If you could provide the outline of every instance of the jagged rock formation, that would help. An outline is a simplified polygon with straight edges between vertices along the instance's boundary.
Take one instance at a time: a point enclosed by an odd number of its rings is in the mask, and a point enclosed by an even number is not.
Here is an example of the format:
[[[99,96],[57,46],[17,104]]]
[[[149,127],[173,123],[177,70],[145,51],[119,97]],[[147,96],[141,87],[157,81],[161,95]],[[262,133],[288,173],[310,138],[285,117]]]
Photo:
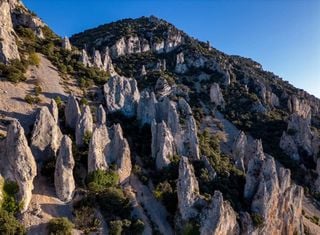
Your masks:
[[[136,115],[137,104],[138,104],[140,98],[140,94],[137,87],[137,83],[135,79],[127,78],[118,75],[110,78],[108,82],[104,86],[104,90],[106,102],[107,109],[110,113],[119,111],[123,113],[126,117],[131,117]]]
[[[49,107],[48,107],[54,119],[57,123],[58,125],[59,121],[59,111],[56,101],[53,99],[51,99]]]
[[[176,63],[175,72],[181,74],[182,74],[186,73],[188,69],[186,63],[185,65],[184,54],[185,53],[181,52],[177,54],[176,59]]]
[[[92,62],[93,66],[94,66],[101,69],[103,68],[103,65],[101,55],[99,51],[97,50],[95,50],[93,54],[93,64]]]
[[[210,98],[211,102],[215,104],[217,106],[221,106],[219,107],[224,108],[225,102],[221,91],[220,88],[219,84],[215,83],[211,85],[210,90]]]
[[[177,184],[178,202],[178,206],[181,217],[183,220],[187,220],[192,218],[196,216],[198,213],[196,209],[194,207],[195,204],[199,198],[200,194],[199,193],[199,185],[194,173],[194,169],[192,165],[186,157],[181,157],[179,165],[179,176]]]
[[[72,143],[71,139],[67,136],[65,135],[62,139],[58,157],[57,157],[56,161],[54,177],[54,181],[56,192],[57,195],[59,199],[66,202],[71,200],[75,189],[75,183],[73,175],[73,169],[75,165],[75,163],[72,152]]]
[[[20,59],[18,48],[15,37],[16,36],[14,31],[13,26],[11,15],[11,10],[12,6],[9,1],[1,1],[0,4],[0,39],[1,37],[0,44],[0,61],[6,63],[7,63],[12,59]]]
[[[84,105],[82,108],[82,110],[81,114],[78,119],[76,127],[76,131],[75,135],[76,139],[76,145],[80,147],[84,145],[84,138],[91,135],[93,130],[93,119],[90,108],[88,105]]]
[[[147,71],[146,70],[145,65],[142,65],[141,72],[140,71],[140,76],[144,76],[147,75]]]
[[[75,96],[71,95],[69,95],[67,103],[65,107],[65,118],[66,126],[72,129],[75,129],[81,112],[80,111],[79,105],[77,100]]]
[[[62,48],[66,50],[71,51],[72,49],[72,47],[68,37],[64,37],[62,41]]]
[[[257,214],[262,217],[264,221],[263,226],[259,230],[259,234],[295,234],[293,233],[303,234],[302,217],[302,206],[303,190],[300,186],[292,185],[290,177],[290,171],[281,167],[277,169],[273,158],[269,156],[264,156],[261,143],[257,143],[256,154],[250,159],[249,163],[244,194],[246,199],[251,201],[251,212]]]
[[[291,96],[288,100],[288,108],[291,113],[296,113],[300,116],[305,119],[310,119],[311,117],[311,113],[312,111],[310,105],[305,101],[307,100],[301,100],[299,99],[295,96]]]
[[[154,93],[153,92],[149,93],[147,90],[141,92],[140,100],[137,109],[137,118],[141,123],[141,125],[147,124],[151,124],[151,123],[156,117],[156,108],[157,100]]]
[[[317,154],[319,150],[319,141],[315,134],[311,130],[311,116],[310,111],[308,114],[304,113],[301,116],[297,113],[292,114],[289,119],[288,124],[287,131],[283,133],[280,142],[280,146],[292,159],[299,160],[305,157],[310,157],[315,159]],[[301,153],[305,155],[307,156],[302,156],[301,157]],[[302,117],[307,115],[307,118]]]
[[[80,54],[80,62],[84,64],[84,66],[89,67],[93,66],[92,65],[91,61],[90,60],[86,50],[84,49],[83,49]]]
[[[171,92],[172,90],[170,86],[165,78],[160,77],[157,81],[155,87],[155,91],[157,95],[157,97],[161,97],[168,96]]]
[[[170,162],[170,157],[172,157],[175,153],[175,148],[173,136],[172,137],[171,133],[167,127],[165,122],[163,120],[162,122],[157,124],[154,120],[152,123],[151,129],[152,135],[152,156],[156,161],[156,165],[158,169],[161,169],[169,165],[171,161]]]
[[[110,56],[110,51],[108,47],[106,47],[103,56],[104,54],[103,59],[104,57],[103,62],[103,69],[108,72],[109,72],[111,76],[115,76],[116,74],[112,61],[111,57]]]
[[[108,130],[106,126],[107,125],[102,124],[98,125],[97,125],[93,132],[90,142],[89,146],[88,161],[88,171],[89,173],[97,170],[104,170],[108,169],[108,165],[106,159],[107,152],[106,148],[110,142]]]
[[[240,234],[240,229],[237,220],[237,216],[235,212],[231,206],[229,202],[223,200],[223,196],[221,192],[215,191],[209,206],[206,208],[201,217],[201,221],[200,234],[203,235],[219,234],[220,235],[235,235]]]
[[[62,137],[62,134],[56,120],[54,118],[47,107],[42,107],[39,112],[32,132],[31,141],[31,149],[34,156],[37,161],[43,162],[53,157],[56,157],[57,152],[59,148]]]
[[[27,209],[31,199],[33,187],[33,180],[37,174],[37,168],[35,160],[30,149],[22,127],[17,120],[12,120],[7,130],[7,136],[3,144],[2,154],[0,159],[1,165],[1,173],[4,177],[6,179],[17,183],[19,187],[18,197],[17,199],[22,203],[22,207],[21,211],[25,212]]]
[[[232,151],[232,156],[235,162],[235,165],[238,169],[243,171],[244,173],[245,171],[245,166],[246,164],[247,167],[247,162],[245,163],[245,161],[247,150],[247,138],[244,132],[241,131],[233,144]]]
[[[116,124],[118,125],[113,125],[110,131],[109,132],[109,137],[111,140],[111,144],[107,145],[106,152],[106,160],[108,165],[116,164],[117,166],[117,170],[119,177],[120,183],[124,183],[128,181],[131,173],[132,168],[131,159],[131,154],[128,142],[127,141],[123,136],[123,132],[121,127],[120,124]]]
[[[100,104],[97,110],[96,119],[96,121],[98,126],[101,125],[105,125],[106,123],[107,118],[106,117],[106,113],[103,106],[101,105]]]

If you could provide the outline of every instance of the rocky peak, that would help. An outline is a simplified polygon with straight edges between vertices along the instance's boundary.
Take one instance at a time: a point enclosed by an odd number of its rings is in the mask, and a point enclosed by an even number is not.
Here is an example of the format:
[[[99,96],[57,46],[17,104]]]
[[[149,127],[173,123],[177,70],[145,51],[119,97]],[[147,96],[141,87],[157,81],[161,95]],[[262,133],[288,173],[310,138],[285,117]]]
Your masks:
[[[177,54],[176,59],[176,63],[175,72],[181,74],[182,74],[186,73],[188,69],[186,64],[185,63],[184,54],[185,53],[181,52]]]
[[[80,61],[83,65],[84,63],[84,66],[89,67],[93,66],[92,65],[86,50],[84,49],[82,49],[80,53]]]
[[[65,118],[66,126],[72,129],[75,129],[76,127],[77,122],[81,112],[80,111],[79,105],[77,100],[75,96],[71,95],[69,95],[66,106],[65,107]]]
[[[151,124],[151,123],[156,117],[156,110],[157,100],[154,93],[152,92],[150,93],[146,90],[145,90],[141,92],[140,100],[137,109],[137,119],[140,121],[141,125],[147,124]]]
[[[245,163],[245,159],[247,151],[247,138],[244,132],[240,131],[236,139],[233,144],[232,151],[232,156],[235,162],[236,167],[244,172],[245,172],[245,165],[248,166]]]
[[[136,115],[137,104],[138,104],[140,98],[140,94],[138,89],[136,80],[131,78],[127,78],[118,75],[111,77],[108,81],[104,86],[104,91],[106,102],[107,110],[111,113],[119,111],[123,113],[126,117],[131,117]]]
[[[98,107],[96,116],[97,124],[98,126],[103,125],[105,125],[107,120],[106,115],[106,113],[103,106],[102,105],[98,105],[100,106]]]
[[[215,191],[210,203],[210,205],[206,208],[201,216],[201,221],[200,234],[203,235],[217,234],[222,235],[235,235],[240,234],[240,228],[237,221],[237,215],[231,206],[229,202],[223,200],[223,196],[221,192]]]
[[[80,147],[84,145],[84,138],[87,136],[92,134],[93,128],[93,118],[92,116],[90,107],[88,105],[84,105],[82,108],[82,110],[81,114],[78,119],[76,127],[76,134],[75,132],[76,140],[76,145]]]
[[[62,48],[66,50],[71,51],[72,49],[72,47],[68,37],[64,37],[62,41]]]
[[[75,165],[75,163],[72,152],[72,143],[71,139],[67,136],[65,135],[62,139],[58,157],[57,156],[54,177],[54,181],[56,192],[57,195],[60,200],[65,201],[69,201],[72,199],[73,193],[75,189],[75,183],[73,175],[73,169]]]
[[[5,149],[2,150],[2,154],[0,159],[1,165],[1,173],[4,177],[6,179],[13,181],[17,183],[19,187],[18,200],[22,203],[22,207],[21,211],[25,212],[27,209],[31,199],[33,187],[33,181],[37,173],[37,168],[35,160],[30,149],[22,127],[17,120],[12,120],[10,124],[7,129],[7,135],[3,145]]]
[[[39,112],[34,125],[31,138],[31,148],[34,156],[38,162],[43,162],[53,157],[54,159],[56,156],[60,145],[62,134],[57,122],[52,115],[47,107],[42,107]]]
[[[99,51],[98,50],[94,50],[93,56],[93,60],[92,65],[98,68],[102,69],[103,67],[103,65],[101,55]]]
[[[187,157],[181,157],[179,165],[179,176],[177,184],[178,202],[179,209],[181,217],[184,220],[188,220],[196,216],[198,213],[194,206],[200,195],[199,192],[199,185],[194,173],[194,169],[192,165],[189,161]]]
[[[210,98],[211,102],[215,104],[217,106],[221,106],[219,107],[224,108],[225,103],[222,92],[221,92],[219,84],[215,83],[211,85],[210,90]]]
[[[51,99],[50,103],[48,108],[56,122],[57,122],[58,125],[59,122],[59,111],[56,101],[53,99]]]

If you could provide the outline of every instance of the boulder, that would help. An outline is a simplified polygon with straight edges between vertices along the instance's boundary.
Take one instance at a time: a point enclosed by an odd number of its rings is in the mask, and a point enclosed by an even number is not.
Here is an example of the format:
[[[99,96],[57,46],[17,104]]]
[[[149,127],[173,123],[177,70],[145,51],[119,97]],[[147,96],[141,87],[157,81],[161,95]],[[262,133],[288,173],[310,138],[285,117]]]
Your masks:
[[[75,162],[73,157],[72,148],[72,142],[70,138],[69,138],[66,134],[62,139],[58,157],[57,157],[56,161],[54,177],[54,181],[56,192],[57,195],[59,199],[65,202],[67,202],[71,200],[75,189],[75,181],[73,175],[73,169],[75,165]]]
[[[223,196],[221,192],[215,191],[209,206],[205,209],[201,216],[200,229],[200,235],[210,235],[214,234],[225,235],[235,235],[240,234],[240,228],[237,221],[237,215],[231,206],[229,202],[223,200]]]
[[[57,122],[52,115],[47,107],[42,107],[39,112],[36,119],[32,133],[31,138],[31,149],[34,156],[37,161],[42,162],[56,157],[60,144],[62,138],[62,134]]]
[[[0,157],[1,172],[4,178],[17,183],[19,187],[18,198],[17,198],[22,204],[21,212],[25,212],[27,209],[31,199],[32,195],[33,185],[33,181],[37,174],[37,166],[33,155],[29,146],[22,127],[18,121],[13,119],[7,129],[7,135],[4,141],[4,149],[2,149],[2,154]]]
[[[140,98],[140,94],[138,89],[136,80],[131,78],[127,78],[118,75],[111,77],[108,81],[104,86],[104,90],[106,102],[107,110],[111,113],[120,111],[124,115],[128,117],[132,117],[136,115],[137,104],[138,104]]]
[[[80,116],[78,119],[76,127],[76,134],[75,132],[76,144],[79,148],[80,147],[84,145],[84,138],[89,135],[91,135],[93,130],[93,120],[90,108],[87,104],[82,107],[82,111]]]
[[[178,202],[178,207],[182,220],[188,220],[197,216],[198,212],[194,206],[200,196],[199,191],[199,185],[194,173],[194,169],[192,165],[189,161],[187,157],[181,157],[179,165],[179,176],[177,184]]]
[[[69,95],[67,103],[65,107],[65,122],[66,126],[72,129],[75,129],[77,124],[77,122],[81,112],[80,111],[79,105],[77,100],[75,96],[71,95]]]
[[[165,122],[163,120],[161,123],[157,124],[154,119],[152,123],[151,129],[152,135],[152,156],[156,161],[156,163],[157,169],[161,169],[169,165],[171,161],[170,158],[171,157],[175,154],[175,146],[173,137]]]

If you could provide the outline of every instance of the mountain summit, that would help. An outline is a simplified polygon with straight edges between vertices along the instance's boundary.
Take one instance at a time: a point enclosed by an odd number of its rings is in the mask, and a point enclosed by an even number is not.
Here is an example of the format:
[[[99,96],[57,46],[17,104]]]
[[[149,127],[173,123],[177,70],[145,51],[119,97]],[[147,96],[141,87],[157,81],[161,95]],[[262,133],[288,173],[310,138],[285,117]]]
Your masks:
[[[319,158],[320,100],[300,89],[296,88],[273,73],[263,70],[262,65],[248,58],[228,55],[214,48],[210,44],[193,38],[166,21],[153,16],[122,20],[99,26],[74,35],[70,38],[61,38],[18,0],[1,0],[0,5],[0,197],[0,230],[4,234],[159,234],[319,234],[319,208],[320,163]]]

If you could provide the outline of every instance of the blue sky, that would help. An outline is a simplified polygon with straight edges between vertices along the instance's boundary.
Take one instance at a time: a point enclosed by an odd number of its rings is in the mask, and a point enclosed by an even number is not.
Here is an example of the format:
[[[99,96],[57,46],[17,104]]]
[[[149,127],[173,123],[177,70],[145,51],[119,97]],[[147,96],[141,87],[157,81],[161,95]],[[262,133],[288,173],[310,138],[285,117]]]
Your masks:
[[[320,97],[320,0],[197,0],[92,0],[88,1],[82,0],[55,0],[51,1],[23,0],[26,6],[36,13],[57,33],[62,36],[69,36],[80,31],[123,18],[134,18],[153,15],[165,19],[192,36],[204,41],[209,40],[214,47],[226,53],[249,57],[262,64],[264,69],[273,72],[294,85]]]

